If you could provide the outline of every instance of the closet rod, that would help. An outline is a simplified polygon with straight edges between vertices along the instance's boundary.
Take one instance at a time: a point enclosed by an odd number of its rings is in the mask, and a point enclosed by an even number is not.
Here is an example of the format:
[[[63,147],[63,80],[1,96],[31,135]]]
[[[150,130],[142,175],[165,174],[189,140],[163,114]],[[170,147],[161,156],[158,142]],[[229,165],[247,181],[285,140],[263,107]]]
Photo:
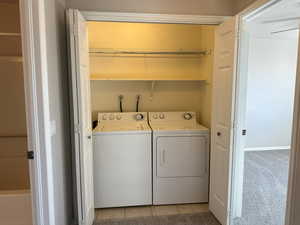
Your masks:
[[[106,51],[96,50],[92,50],[88,53],[103,54],[133,54],[150,55],[208,55],[210,51]]]

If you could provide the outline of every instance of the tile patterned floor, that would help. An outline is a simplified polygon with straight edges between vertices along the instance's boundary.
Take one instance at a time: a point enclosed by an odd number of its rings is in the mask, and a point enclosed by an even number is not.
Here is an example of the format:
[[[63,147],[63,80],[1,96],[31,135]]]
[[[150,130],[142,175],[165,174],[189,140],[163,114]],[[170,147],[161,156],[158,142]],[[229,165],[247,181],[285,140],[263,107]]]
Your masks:
[[[122,208],[118,208],[100,209],[96,209],[96,221],[111,219],[135,218],[139,217],[156,216],[168,215],[187,214],[193,213],[208,212],[208,204],[186,204],[182,205],[175,205],[153,206],[130,207]]]

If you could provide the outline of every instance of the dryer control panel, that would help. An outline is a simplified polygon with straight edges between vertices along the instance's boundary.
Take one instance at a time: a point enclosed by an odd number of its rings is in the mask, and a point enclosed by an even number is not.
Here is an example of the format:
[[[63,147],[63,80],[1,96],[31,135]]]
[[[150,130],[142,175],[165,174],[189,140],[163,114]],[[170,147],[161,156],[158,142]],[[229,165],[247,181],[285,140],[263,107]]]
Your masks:
[[[196,113],[194,112],[150,112],[149,115],[149,121],[152,122],[189,122],[196,123]]]

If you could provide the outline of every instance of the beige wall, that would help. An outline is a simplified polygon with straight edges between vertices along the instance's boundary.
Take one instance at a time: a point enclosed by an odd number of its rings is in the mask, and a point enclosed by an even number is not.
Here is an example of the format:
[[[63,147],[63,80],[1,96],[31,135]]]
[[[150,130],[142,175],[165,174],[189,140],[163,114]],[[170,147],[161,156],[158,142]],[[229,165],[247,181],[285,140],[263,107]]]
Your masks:
[[[148,13],[156,13],[179,14],[188,14],[211,15],[220,15],[224,16],[229,15],[233,15],[233,4],[234,0],[173,0],[152,0],[150,1],[144,0],[86,0],[68,0],[68,7],[82,10],[101,11],[129,12]]]
[[[233,10],[234,14],[237,14],[238,13],[247,7],[254,2],[256,1],[254,0],[234,0]]]
[[[153,94],[151,94],[151,82],[147,81],[91,81],[92,99],[93,119],[97,119],[97,112],[101,111],[108,112],[112,112],[119,111],[118,96],[120,94],[124,95],[124,111],[135,111],[135,102],[137,94],[141,95],[140,106],[140,111],[187,111],[189,110],[198,112],[198,118],[200,122],[206,126],[210,127],[210,113],[211,103],[210,86],[204,82],[176,81],[157,81],[155,84]]]
[[[201,56],[194,59],[197,64],[197,70],[205,77],[205,81],[155,81],[153,92],[151,87],[152,81],[91,81],[93,119],[97,119],[97,112],[102,111],[119,111],[118,99],[118,95],[124,95],[124,111],[135,111],[135,101],[138,94],[142,96],[140,106],[140,111],[185,111],[190,110],[198,112],[198,119],[203,124],[210,127],[211,93],[211,81],[213,61],[213,54],[209,55]],[[119,23],[118,30],[118,34],[111,31],[101,32],[109,28],[101,29],[100,24],[89,26],[90,47],[97,48],[105,47],[109,49],[125,49],[132,48],[136,50],[141,49],[148,49],[159,50],[163,49],[170,50],[177,50],[210,49],[213,53],[214,43],[214,26],[188,25],[173,25],[163,24],[159,25],[143,24],[138,24],[132,32],[132,25]],[[184,79],[189,73],[189,68],[185,65],[187,60],[178,58],[177,68],[186,68],[182,71],[181,78]],[[163,63],[168,74],[174,74],[174,65],[169,63],[168,59],[164,59]],[[136,64],[130,63],[124,75],[125,78],[131,71],[135,71]],[[117,70],[121,67],[116,63],[109,66],[109,69],[105,68],[106,73],[112,67]],[[100,73],[102,64],[100,61],[96,68]],[[142,70],[139,79],[142,79],[146,77]],[[120,34],[123,25],[123,30],[131,32]],[[92,71],[95,72],[95,65],[92,65]],[[140,60],[145,60],[142,56]],[[161,60],[159,57],[155,60]],[[124,72],[123,69],[119,72]]]
[[[128,50],[135,51],[212,51],[214,26],[174,24],[125,23],[108,22],[88,22],[89,36],[89,45],[91,49],[98,49],[106,51]],[[206,79],[209,73],[210,65],[207,64],[207,60],[212,56],[187,55],[189,56],[177,55],[140,55],[92,54],[90,58],[90,71],[93,79],[111,79],[117,77],[122,79],[169,80],[176,80],[180,79],[191,80],[201,80]]]
[[[184,1],[178,0],[154,0],[150,1],[140,0],[112,0],[108,1],[104,0],[68,0],[68,7],[82,10],[111,12],[109,11],[118,12],[126,12],[149,13],[156,13],[179,14],[187,14],[210,15],[231,16],[236,14],[248,6],[256,0],[212,0],[208,1],[204,0],[188,0]]]
[[[29,189],[29,177],[28,162],[26,154],[27,148],[25,103],[23,74],[22,67],[22,62],[10,62],[7,58],[0,60],[0,102],[1,106],[0,127],[0,190]],[[19,12],[18,4],[14,1],[8,2],[0,4],[0,33],[20,33]],[[22,55],[21,48],[21,36],[6,36],[0,35],[0,56],[7,57],[19,57]]]

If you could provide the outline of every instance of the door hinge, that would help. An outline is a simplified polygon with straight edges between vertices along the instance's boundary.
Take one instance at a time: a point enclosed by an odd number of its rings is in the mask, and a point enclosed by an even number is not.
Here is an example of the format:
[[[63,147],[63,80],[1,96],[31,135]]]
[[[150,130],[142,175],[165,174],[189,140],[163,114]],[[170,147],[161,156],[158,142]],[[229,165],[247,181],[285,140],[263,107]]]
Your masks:
[[[80,133],[80,124],[75,124],[74,127],[74,132],[76,133]]]
[[[76,32],[77,30],[75,21],[73,24],[72,31],[74,37],[76,38],[78,35],[78,33]]]
[[[228,210],[227,214],[228,218],[226,219],[231,220],[232,219],[232,215],[231,210]]]
[[[31,159],[30,160],[34,159],[34,152],[32,151],[27,151],[27,159]]]
[[[247,130],[245,129],[242,130],[242,134],[244,137],[247,133]]]

